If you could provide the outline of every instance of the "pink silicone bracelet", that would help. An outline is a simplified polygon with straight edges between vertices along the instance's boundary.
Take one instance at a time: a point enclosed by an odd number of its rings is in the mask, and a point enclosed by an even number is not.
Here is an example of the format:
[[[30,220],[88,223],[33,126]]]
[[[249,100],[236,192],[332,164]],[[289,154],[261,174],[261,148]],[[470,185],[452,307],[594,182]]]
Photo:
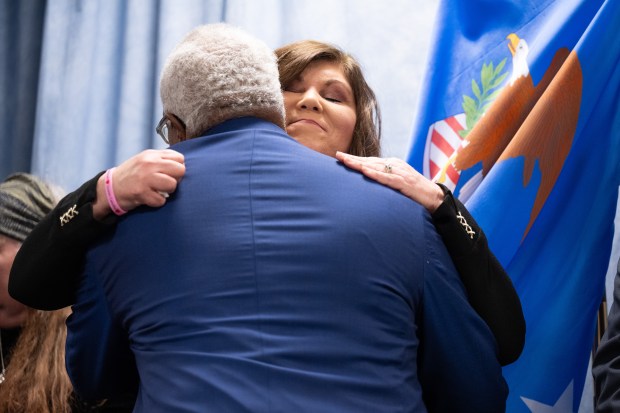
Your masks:
[[[123,210],[118,203],[113,190],[113,179],[112,181],[113,172],[115,168],[111,168],[106,171],[104,182],[105,182],[105,191],[108,203],[112,211],[118,216],[124,215],[128,211]]]

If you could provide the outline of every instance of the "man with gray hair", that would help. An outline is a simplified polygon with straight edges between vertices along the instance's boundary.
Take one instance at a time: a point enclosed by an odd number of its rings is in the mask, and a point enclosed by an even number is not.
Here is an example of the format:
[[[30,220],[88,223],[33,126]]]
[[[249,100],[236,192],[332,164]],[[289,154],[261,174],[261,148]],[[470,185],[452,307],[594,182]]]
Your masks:
[[[162,72],[160,84],[161,99],[164,107],[164,116],[160,122],[160,127],[165,127],[171,134],[168,139],[170,144],[200,136],[214,126],[231,119],[249,116],[260,118],[284,128],[284,107],[274,53],[258,40],[241,31],[222,24],[214,24],[201,27],[189,33],[167,59]]]
[[[161,74],[161,92],[165,115],[157,128],[185,157],[186,173],[177,190],[161,209],[140,208],[120,219],[114,234],[90,249],[77,301],[68,323],[67,366],[77,392],[87,398],[109,397],[132,386],[134,356],[139,379],[135,412],[425,412],[422,387],[431,400],[440,400],[442,393],[437,378],[449,378],[440,385],[465,388],[463,372],[482,388],[475,390],[484,400],[462,395],[468,404],[461,411],[501,411],[507,394],[490,331],[470,307],[451,260],[426,211],[395,191],[368,181],[331,158],[302,146],[283,132],[284,112],[275,57],[267,46],[239,30],[224,24],[195,28],[170,55]],[[473,348],[475,356],[463,353]]]

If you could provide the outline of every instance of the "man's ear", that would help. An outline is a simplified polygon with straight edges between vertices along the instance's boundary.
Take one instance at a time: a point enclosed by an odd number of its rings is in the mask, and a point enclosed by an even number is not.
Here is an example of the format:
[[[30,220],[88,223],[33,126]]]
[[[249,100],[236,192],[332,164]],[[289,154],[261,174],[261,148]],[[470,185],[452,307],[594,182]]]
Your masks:
[[[182,142],[188,139],[186,135],[186,129],[185,127],[181,127],[177,132],[177,137],[179,142]]]
[[[168,118],[172,127],[172,133],[175,143],[182,142],[188,139],[187,136],[186,127],[183,122],[174,115],[170,115]]]

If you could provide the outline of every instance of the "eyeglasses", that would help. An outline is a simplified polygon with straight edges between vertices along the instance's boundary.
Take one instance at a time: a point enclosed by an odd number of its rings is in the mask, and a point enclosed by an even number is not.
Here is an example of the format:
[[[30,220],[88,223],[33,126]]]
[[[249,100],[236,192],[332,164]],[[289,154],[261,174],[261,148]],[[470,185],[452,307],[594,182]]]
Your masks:
[[[176,143],[179,141],[185,140],[185,134],[186,126],[179,118],[174,115],[170,113],[164,113],[163,116],[159,122],[156,127],[156,132],[163,140],[167,144],[171,144],[171,131],[174,130],[176,131],[176,140],[172,143]]]
[[[156,127],[156,132],[163,140],[166,144],[169,144],[169,130],[171,126],[170,120],[166,117],[165,113],[164,115],[161,119]]]

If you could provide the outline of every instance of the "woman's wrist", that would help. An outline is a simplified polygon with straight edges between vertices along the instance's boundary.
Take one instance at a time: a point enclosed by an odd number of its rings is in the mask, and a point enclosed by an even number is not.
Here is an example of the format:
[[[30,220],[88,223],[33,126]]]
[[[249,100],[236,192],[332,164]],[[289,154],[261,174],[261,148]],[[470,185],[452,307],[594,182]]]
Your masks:
[[[113,175],[116,168],[114,167],[109,169],[108,169],[104,175],[104,186],[106,198],[109,206],[112,212],[118,216],[122,216],[128,212],[122,208],[116,198],[114,190],[113,181]]]
[[[98,221],[101,221],[111,214],[112,210],[109,205],[107,200],[105,184],[106,172],[99,177],[97,182],[96,197],[92,204],[92,208],[93,218]]]
[[[443,204],[446,198],[447,193],[446,191],[450,192],[446,187],[440,184],[433,184],[434,189],[431,196],[431,200],[427,209],[432,214]]]

